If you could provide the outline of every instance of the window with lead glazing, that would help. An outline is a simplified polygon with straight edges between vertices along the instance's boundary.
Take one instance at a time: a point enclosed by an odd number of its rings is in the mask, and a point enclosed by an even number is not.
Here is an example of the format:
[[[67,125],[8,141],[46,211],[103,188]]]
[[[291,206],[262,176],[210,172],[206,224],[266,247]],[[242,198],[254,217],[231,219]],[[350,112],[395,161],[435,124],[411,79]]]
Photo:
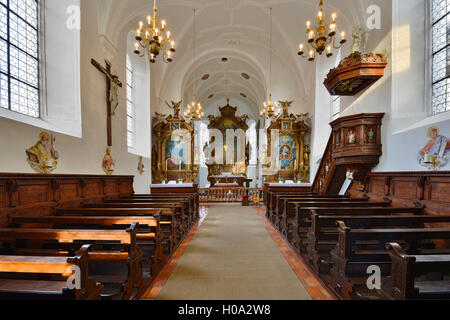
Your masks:
[[[39,73],[39,22],[39,0],[0,0],[0,107],[6,109],[36,118],[40,118],[40,105],[39,92],[40,88]]]
[[[136,118],[134,92],[134,84],[135,78],[134,69],[131,62],[129,55],[127,55],[126,78],[127,76],[127,143],[129,148],[135,148],[136,144]]]
[[[432,11],[431,15],[432,27],[432,108],[433,115],[439,114],[450,110],[450,25],[450,0],[432,0]]]

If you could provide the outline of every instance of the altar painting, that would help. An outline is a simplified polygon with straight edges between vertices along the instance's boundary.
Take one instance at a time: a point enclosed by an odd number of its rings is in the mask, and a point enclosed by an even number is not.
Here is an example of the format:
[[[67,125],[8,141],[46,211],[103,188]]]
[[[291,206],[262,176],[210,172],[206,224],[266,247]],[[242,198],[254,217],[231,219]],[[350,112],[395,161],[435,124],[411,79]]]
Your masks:
[[[186,141],[182,139],[178,139],[174,141],[170,138],[166,140],[165,148],[165,152],[166,166],[167,170],[186,170],[186,164],[187,146]]]
[[[290,136],[281,136],[279,142],[279,150],[280,170],[295,170],[295,164],[297,156],[297,146],[294,138]]]

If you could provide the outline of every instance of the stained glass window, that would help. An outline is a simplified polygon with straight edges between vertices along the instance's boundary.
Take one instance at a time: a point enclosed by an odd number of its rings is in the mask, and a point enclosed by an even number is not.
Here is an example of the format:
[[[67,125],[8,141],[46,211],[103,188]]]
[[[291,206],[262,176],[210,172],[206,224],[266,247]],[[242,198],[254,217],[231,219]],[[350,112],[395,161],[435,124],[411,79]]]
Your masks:
[[[433,0],[432,3],[432,78],[433,86],[432,90],[433,104],[432,109],[434,115],[450,110],[450,27],[450,17],[449,13],[450,9],[450,0]]]
[[[40,117],[39,92],[39,0],[0,0],[0,107],[21,113],[36,118]]]
[[[135,144],[136,140],[135,141],[136,131],[136,118],[134,92],[134,71],[129,55],[127,55],[127,64],[126,68],[127,86],[127,143],[129,148],[135,148]]]

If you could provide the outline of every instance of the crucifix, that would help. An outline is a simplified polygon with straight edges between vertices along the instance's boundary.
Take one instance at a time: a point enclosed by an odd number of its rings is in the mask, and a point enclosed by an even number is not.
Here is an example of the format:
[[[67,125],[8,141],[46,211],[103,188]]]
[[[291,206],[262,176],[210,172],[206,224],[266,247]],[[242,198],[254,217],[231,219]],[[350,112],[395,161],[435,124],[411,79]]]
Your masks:
[[[91,59],[91,63],[101,72],[106,76],[106,90],[107,112],[107,136],[108,146],[112,146],[112,119],[118,106],[118,88],[122,86],[122,82],[117,78],[119,77],[111,72],[111,63],[105,59],[106,67],[101,66],[95,59]]]

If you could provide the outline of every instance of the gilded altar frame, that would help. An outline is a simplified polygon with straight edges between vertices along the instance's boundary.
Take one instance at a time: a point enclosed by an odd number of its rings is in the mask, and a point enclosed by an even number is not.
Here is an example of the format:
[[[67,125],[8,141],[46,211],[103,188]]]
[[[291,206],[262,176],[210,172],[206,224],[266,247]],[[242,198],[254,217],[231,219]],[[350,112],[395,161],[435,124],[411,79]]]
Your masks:
[[[175,108],[174,116],[170,115],[164,120],[160,121],[154,126],[153,130],[156,140],[156,146],[157,150],[153,150],[153,157],[157,157],[153,162],[152,169],[153,183],[157,184],[163,181],[177,181],[181,179],[186,183],[195,183],[198,173],[198,164],[194,164],[194,129],[191,123],[189,123],[179,115],[179,109]],[[187,130],[189,141],[185,141],[187,150],[191,155],[185,155],[185,160],[184,167],[173,169],[168,169],[167,160],[166,148],[168,140],[172,138],[173,132],[177,130]]]
[[[280,102],[283,107],[283,113],[275,120],[271,124],[267,130],[267,155],[269,160],[268,163],[263,164],[263,175],[266,182],[277,182],[281,179],[284,181],[288,180],[308,182],[310,178],[310,146],[305,143],[306,136],[310,130],[310,128],[305,122],[303,117],[300,119],[294,115],[287,112],[288,108],[292,102]],[[293,166],[289,165],[288,169],[284,169],[276,164],[271,164],[272,154],[272,139],[271,135],[273,130],[279,130],[279,136],[281,141],[283,137],[289,137],[294,141],[296,149],[296,153]],[[280,149],[284,146],[280,146],[276,149],[278,154],[275,158],[280,162]],[[281,168],[274,171],[268,168]]]

